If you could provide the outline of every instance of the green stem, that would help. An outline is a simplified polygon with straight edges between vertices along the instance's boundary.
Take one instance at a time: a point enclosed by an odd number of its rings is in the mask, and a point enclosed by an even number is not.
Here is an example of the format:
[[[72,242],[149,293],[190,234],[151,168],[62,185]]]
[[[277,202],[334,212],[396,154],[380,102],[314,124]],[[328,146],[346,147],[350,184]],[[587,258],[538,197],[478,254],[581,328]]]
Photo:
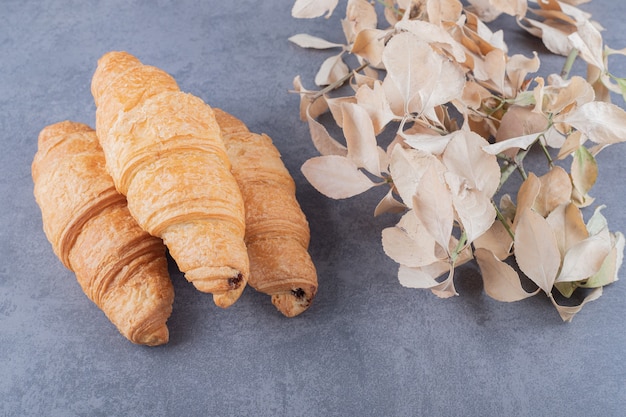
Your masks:
[[[514,240],[515,236],[511,228],[506,219],[496,204],[492,200],[492,204],[495,209],[497,219],[502,223],[510,237]]]
[[[568,56],[562,69],[560,75],[563,79],[568,79],[569,77],[570,72],[572,68],[573,64],[578,56],[579,52],[577,48],[573,48],[568,55]]]

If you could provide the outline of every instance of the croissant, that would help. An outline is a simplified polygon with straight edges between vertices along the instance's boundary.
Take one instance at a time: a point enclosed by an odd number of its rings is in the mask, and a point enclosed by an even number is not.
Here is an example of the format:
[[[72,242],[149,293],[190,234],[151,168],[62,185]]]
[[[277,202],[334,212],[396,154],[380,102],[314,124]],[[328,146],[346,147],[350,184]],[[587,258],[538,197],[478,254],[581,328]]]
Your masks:
[[[221,307],[228,307],[238,299],[248,281],[249,261],[244,241],[245,225],[243,198],[231,172],[231,168],[212,108],[197,97],[181,92],[176,82],[169,74],[155,67],[144,65],[135,57],[125,52],[114,52],[106,54],[100,58],[92,80],[92,92],[96,106],[96,130],[105,154],[107,167],[119,191],[127,197],[129,209],[141,227],[152,235],[161,237],[179,268],[198,290],[212,293],[215,304]]]
[[[308,252],[310,233],[308,222],[296,199],[294,181],[281,160],[281,155],[268,136],[250,132],[244,123],[235,117],[219,109],[214,110],[232,166],[232,171],[243,195],[246,217],[246,233],[245,237],[250,263],[249,285],[259,291],[271,295],[272,302],[285,316],[294,317],[307,309],[315,296],[318,286],[316,270]]]
[[[137,344],[158,345],[168,342],[169,334],[166,322],[172,311],[174,292],[168,273],[168,267],[163,243],[140,228],[129,213],[124,196],[118,193],[105,168],[104,155],[94,131],[91,127],[80,123],[65,121],[45,127],[39,134],[37,150],[32,165],[35,198],[41,209],[44,231],[55,253],[65,266],[74,272],[83,291],[105,314],[126,338]]]

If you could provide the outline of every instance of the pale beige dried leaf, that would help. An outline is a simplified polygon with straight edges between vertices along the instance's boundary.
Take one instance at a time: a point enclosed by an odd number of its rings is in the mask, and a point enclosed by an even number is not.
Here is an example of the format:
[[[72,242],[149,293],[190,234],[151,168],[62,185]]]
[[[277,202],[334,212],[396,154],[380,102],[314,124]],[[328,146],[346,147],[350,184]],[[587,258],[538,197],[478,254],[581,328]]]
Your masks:
[[[480,268],[485,292],[492,298],[499,301],[508,302],[515,302],[536,295],[540,289],[530,293],[525,291],[521,284],[520,278],[517,272],[509,265],[503,262],[490,251],[484,248],[478,248],[474,251],[474,255]]]
[[[427,12],[430,23],[437,25],[439,25],[443,22],[457,22],[461,16],[463,9],[462,3],[458,0],[437,0],[435,1],[431,0],[427,2]]]
[[[572,181],[574,187],[580,196],[586,196],[596,182],[598,175],[598,167],[597,162],[593,155],[584,146],[580,146],[573,154],[572,164],[570,169]]]
[[[589,237],[589,233],[585,224],[582,213],[578,207],[571,203],[561,205],[552,211],[546,219],[557,241],[562,259],[569,249]]]
[[[375,134],[377,135],[384,130],[387,125],[396,117],[392,111],[381,82],[376,80],[371,88],[369,85],[363,85],[356,91],[355,95],[357,104],[367,111],[370,117],[373,125]]]
[[[433,165],[443,174],[445,168],[441,162],[434,156],[428,152],[412,149],[405,149],[401,146],[397,145],[391,150],[390,167],[390,172],[393,179],[394,185],[404,204],[410,207],[419,182],[422,176],[429,166]]]
[[[356,98],[353,96],[343,96],[339,97],[327,97],[326,101],[331,114],[335,122],[339,127],[343,128],[343,105],[346,103],[356,103]]]
[[[403,96],[396,84],[388,74],[383,80],[382,84],[385,95],[392,111],[397,117],[401,118],[405,115],[405,111],[404,100]]]
[[[404,138],[404,142],[413,149],[418,149],[436,155],[440,155],[445,149],[452,137],[452,134],[445,135],[441,135],[425,127],[418,125],[420,128],[416,129],[414,125],[411,129],[398,133]]]
[[[592,0],[560,0],[562,4],[563,3],[566,3],[570,5],[576,6],[590,2]]]
[[[435,254],[435,240],[431,237],[415,215],[414,211],[411,210],[404,214],[396,226],[387,228],[382,231],[382,240],[383,248],[387,256],[399,264],[414,268],[426,266],[439,261]]]
[[[496,213],[490,198],[472,185],[469,180],[452,172],[445,172],[445,178],[446,182],[451,192],[454,209],[463,228],[466,234],[467,242],[470,243],[487,231],[492,225],[496,217]]]
[[[320,123],[307,111],[306,116],[309,128],[309,130],[312,142],[315,147],[321,155],[332,155],[347,156],[347,148],[332,137],[327,130],[324,125]]]
[[[555,118],[557,122],[567,123],[582,132],[592,141],[599,144],[607,145],[622,142],[626,140],[626,111],[613,104],[604,102],[595,101],[586,103],[572,111],[562,116]]]
[[[599,271],[588,279],[583,283],[579,283],[578,285],[585,288],[595,288],[615,282],[619,279],[618,273],[623,260],[624,248],[626,242],[622,233],[618,232],[612,235],[612,240],[613,246],[609,254],[602,265]]]
[[[458,296],[457,292],[454,285],[454,278],[455,268],[451,267],[449,271],[448,276],[445,280],[438,285],[431,288],[431,292],[435,295],[440,298],[449,298],[454,296]]]
[[[594,275],[599,271],[605,259],[609,254],[612,248],[611,241],[608,229],[604,229],[600,233],[593,235],[574,245],[567,250],[563,259],[561,270],[555,282],[570,282],[582,280]]]
[[[582,132],[578,131],[574,131],[566,137],[565,141],[560,148],[559,152],[556,159],[563,159],[574,153],[579,147],[583,145],[584,141],[583,137]]]
[[[595,93],[592,86],[583,78],[579,76],[573,76],[567,80],[563,80],[559,75],[553,74],[548,78],[550,86],[547,89],[546,99],[544,102],[543,110],[547,113],[551,113],[555,114],[560,113],[567,107],[569,107],[573,104],[579,106],[592,101],[595,99]]]
[[[341,44],[330,42],[322,38],[303,33],[290,36],[288,40],[297,45],[304,48],[321,49],[330,49],[344,46]]]
[[[603,292],[602,287],[594,289],[590,294],[588,294],[580,304],[576,306],[564,306],[557,303],[551,295],[550,298],[552,302],[563,321],[567,322],[571,322],[574,316],[589,302],[597,300],[601,296]]]
[[[486,72],[487,72],[488,79],[495,87],[498,92],[505,93],[505,87],[506,63],[507,57],[505,52],[499,49],[494,49],[486,54],[484,58]]]
[[[517,198],[517,205],[516,212],[513,223],[513,230],[515,231],[520,218],[523,211],[528,208],[529,210],[533,205],[540,191],[541,184],[539,178],[532,172],[528,174],[527,179],[523,182],[518,191]]]
[[[364,174],[359,169],[351,160],[345,157],[336,155],[327,155],[323,156],[314,157],[308,160],[301,166],[301,170],[306,179],[321,193],[332,199],[341,199],[348,198],[362,193],[377,185]]]
[[[536,284],[547,294],[549,294],[553,285],[559,270],[561,258],[557,241],[549,226],[548,222],[540,215],[527,207],[519,215],[520,218],[515,231],[514,248],[516,261],[522,272]]]
[[[468,0],[471,6],[470,10],[479,17],[482,21],[487,23],[491,22],[495,19],[502,14],[502,10],[497,8],[493,5],[491,0]]]
[[[487,153],[493,155],[497,155],[512,150],[516,151],[520,149],[526,149],[534,143],[538,138],[537,132],[532,134],[524,135],[522,136],[512,137],[508,139],[500,140],[492,144],[487,145],[482,149]],[[513,152],[514,154],[517,152]]]
[[[540,66],[540,61],[537,53],[533,51],[533,58],[528,58],[520,54],[515,54],[509,57],[506,64],[506,73],[509,80],[511,91],[507,92],[513,98],[517,93],[527,81],[527,77],[529,73],[534,73],[538,71]]]
[[[568,35],[572,32],[560,30],[563,28],[556,28],[550,25],[525,17],[525,18],[517,20],[518,25],[534,36],[541,38],[544,44],[549,51],[555,54],[565,56],[569,54],[571,47],[568,37]]]
[[[569,203],[572,192],[572,185],[569,174],[560,166],[555,166],[545,174],[539,177],[540,183],[540,190],[532,207],[536,212],[545,217],[553,210],[562,204]]]
[[[332,56],[324,60],[315,77],[315,84],[319,86],[323,86],[331,84],[344,77],[349,73],[349,68],[343,60],[343,51],[337,55]]]
[[[393,189],[390,189],[388,193],[381,199],[375,208],[374,212],[374,216],[378,216],[385,213],[400,213],[406,210],[407,206],[397,200],[394,196]]]
[[[291,10],[292,17],[297,18],[315,18],[326,14],[326,18],[331,16],[339,0],[296,0]]]
[[[376,137],[371,119],[365,109],[358,105],[353,103],[345,103],[342,105],[343,119],[343,131],[346,141],[348,152],[347,157],[353,161],[357,167],[365,169],[376,176],[380,176],[381,170]]]
[[[471,109],[478,110],[481,106],[484,100],[492,96],[491,92],[481,85],[473,80],[469,80],[469,81],[465,83],[462,96],[459,100],[467,107]]]
[[[415,35],[417,38],[430,44],[438,47],[445,51],[458,62],[461,63],[465,61],[466,55],[463,46],[457,41],[444,29],[440,26],[427,22],[419,20],[403,20],[396,25],[396,29],[407,31]]]
[[[302,83],[300,76],[296,76],[293,81],[294,91],[299,93],[300,97],[300,117],[302,121],[306,121],[308,117],[316,118],[328,110],[328,107],[325,96],[321,96],[316,99],[311,99],[316,92],[305,89]]]
[[[452,202],[452,195],[435,166],[431,164],[423,173],[417,185],[412,204],[415,214],[424,227],[440,246],[447,249],[451,238],[454,219],[454,212]]]
[[[373,4],[372,4],[366,0],[348,0],[346,8],[346,16],[341,23],[344,30],[344,34],[348,43],[352,43],[359,32],[365,29],[375,29],[377,26],[377,14]]]
[[[364,29],[358,32],[352,45],[351,52],[365,60],[374,67],[379,69],[383,69],[382,56],[385,44],[384,44],[387,31],[372,28],[370,29]]]
[[[401,285],[408,288],[413,288],[424,289],[436,287],[441,284],[435,279],[445,273],[450,271],[450,266],[447,262],[439,261],[422,268],[412,268],[402,265],[400,265],[398,272],[398,278]]]
[[[490,228],[484,233],[474,240],[473,244],[476,249],[481,248],[487,250],[500,260],[504,260],[511,254],[511,250],[513,243],[513,239],[501,221],[494,221]]]
[[[485,139],[473,132],[469,131],[458,131],[451,134],[451,138],[443,154],[442,160],[448,170],[468,180],[471,187],[476,189],[483,193],[487,197],[491,198],[496,191],[498,187],[500,179],[500,168],[496,157],[485,152],[483,149],[488,143]]]
[[[580,22],[577,26],[577,31],[569,35],[568,37],[571,47],[577,49],[581,58],[589,64],[602,69],[604,68],[603,45],[602,36],[592,23],[587,20]]]

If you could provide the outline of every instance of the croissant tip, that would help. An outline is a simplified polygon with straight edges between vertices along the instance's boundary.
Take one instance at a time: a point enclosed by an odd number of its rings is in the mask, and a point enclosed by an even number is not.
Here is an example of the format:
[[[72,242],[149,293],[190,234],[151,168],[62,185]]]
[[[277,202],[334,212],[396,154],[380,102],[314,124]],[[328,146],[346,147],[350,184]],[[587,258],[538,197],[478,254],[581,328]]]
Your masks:
[[[137,340],[134,340],[135,343],[148,346],[156,346],[163,345],[169,342],[169,331],[166,325],[162,325],[162,326],[152,332],[141,335]]]
[[[315,288],[309,288],[308,291],[300,287],[292,289],[288,292],[272,295],[272,303],[285,317],[294,317],[301,314],[309,308],[315,296]]]

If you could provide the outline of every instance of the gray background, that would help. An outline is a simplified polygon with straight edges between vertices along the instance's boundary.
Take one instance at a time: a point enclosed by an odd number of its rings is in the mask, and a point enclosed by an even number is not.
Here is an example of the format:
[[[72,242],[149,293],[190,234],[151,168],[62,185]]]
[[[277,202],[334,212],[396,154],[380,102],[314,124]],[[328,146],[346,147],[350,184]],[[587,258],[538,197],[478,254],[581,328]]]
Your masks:
[[[597,301],[588,304],[572,323],[564,324],[544,295],[508,305],[486,297],[475,266],[464,267],[455,277],[460,296],[442,301],[427,291],[402,288],[396,280],[396,265],[381,252],[380,231],[398,220],[390,215],[374,218],[371,214],[380,195],[375,192],[340,202],[324,198],[307,183],[298,169],[305,160],[316,155],[305,124],[298,119],[298,97],[288,92],[297,74],[312,89],[314,73],[329,52],[307,51],[287,42],[289,35],[304,32],[343,42],[339,21],[346,7],[343,0],[330,20],[297,20],[290,17],[291,1],[63,1],[45,2],[6,0],[0,4],[0,182],[2,194],[0,220],[0,416],[503,416],[624,416],[626,407],[626,274]],[[40,214],[33,197],[30,170],[38,133],[45,125],[67,119],[94,125],[94,107],[89,85],[98,57],[110,50],[126,50],[174,75],[182,89],[241,117],[252,130],[271,135],[298,185],[298,197],[312,228],[311,252],[319,273],[320,291],[311,309],[295,319],[283,318],[264,296],[248,288],[238,302],[226,311],[214,306],[210,296],[196,292],[172,266],[176,297],[170,322],[171,342],[159,348],[138,347],[125,340],[81,291],[75,279],[55,257],[43,233]],[[612,230],[625,231],[623,166],[626,145],[618,145],[599,155],[600,179],[592,194],[608,206],[604,212]],[[608,29],[603,36],[614,49],[626,47],[622,20],[626,12],[624,1],[595,0],[583,7]],[[491,28],[508,27],[505,39],[511,49],[527,55],[536,49],[542,56],[541,75],[560,70],[564,59],[548,56],[540,41],[527,37],[510,18],[500,18]],[[626,65],[617,58],[614,72],[626,76]]]

